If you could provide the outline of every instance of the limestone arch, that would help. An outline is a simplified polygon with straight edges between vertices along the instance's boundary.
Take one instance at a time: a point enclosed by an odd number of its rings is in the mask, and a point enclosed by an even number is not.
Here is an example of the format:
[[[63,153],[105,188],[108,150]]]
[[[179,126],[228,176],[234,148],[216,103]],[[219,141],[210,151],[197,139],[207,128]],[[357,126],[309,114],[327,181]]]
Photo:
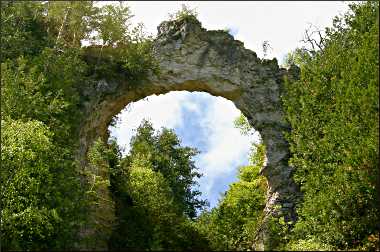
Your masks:
[[[285,120],[282,108],[281,96],[284,77],[291,78],[297,78],[296,71],[279,68],[277,60],[263,60],[258,58],[256,53],[245,48],[242,42],[236,40],[230,35],[224,31],[208,31],[202,27],[198,20],[190,19],[183,20],[162,22],[158,28],[158,35],[153,44],[154,55],[159,64],[161,74],[157,75],[150,74],[145,81],[136,86],[130,86],[123,81],[112,81],[102,80],[97,83],[95,89],[96,97],[89,101],[84,107],[85,118],[82,123],[79,130],[79,159],[83,161],[89,146],[97,137],[108,138],[107,128],[113,117],[121,111],[128,104],[154,94],[164,94],[171,91],[203,91],[215,96],[220,96],[232,101],[239,110],[243,113],[250,123],[260,134],[267,151],[267,164],[261,171],[268,181],[268,190],[266,210],[268,215],[282,213],[289,219],[295,219],[295,205],[300,195],[292,178],[292,168],[288,165],[289,151],[288,144],[284,137],[284,132],[290,130],[289,126]],[[274,205],[281,205],[280,211],[274,209]]]

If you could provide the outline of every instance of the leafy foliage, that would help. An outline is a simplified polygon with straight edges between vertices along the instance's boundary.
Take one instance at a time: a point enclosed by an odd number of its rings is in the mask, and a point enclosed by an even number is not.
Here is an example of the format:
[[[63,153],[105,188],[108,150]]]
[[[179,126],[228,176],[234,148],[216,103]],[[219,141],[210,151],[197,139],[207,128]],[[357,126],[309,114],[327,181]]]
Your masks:
[[[379,124],[378,120],[379,104],[379,89],[378,68],[379,64],[378,29],[378,2],[368,2],[361,4],[351,4],[351,11],[342,18],[335,18],[333,28],[326,28],[325,47],[311,54],[298,54],[301,68],[301,77],[299,81],[287,84],[287,94],[284,100],[288,120],[293,128],[288,138],[291,144],[291,163],[296,169],[294,177],[299,184],[304,195],[304,201],[298,212],[299,220],[294,229],[294,235],[291,248],[298,249],[304,245],[308,248],[319,249],[350,249],[357,248],[372,249],[379,245],[368,240],[371,236],[379,234],[378,218],[379,214],[375,188],[379,172],[378,168]]]
[[[102,142],[102,141],[99,137],[91,147],[88,152],[88,157],[89,163],[85,170],[86,188],[86,206],[88,206],[88,213],[85,223],[86,234],[81,236],[81,244],[90,249],[108,249],[108,241],[112,233],[113,228],[115,224],[115,205],[110,192],[110,170],[117,165],[120,157],[120,153],[114,145],[114,142],[108,146]]]
[[[1,169],[2,214],[1,233],[2,246],[6,249],[71,249],[80,246],[79,231],[85,225],[90,225],[88,214],[103,215],[103,213],[94,211],[93,204],[106,204],[91,193],[96,192],[100,197],[107,187],[103,182],[108,182],[102,177],[95,181],[96,186],[90,190],[92,185],[81,172],[75,158],[78,148],[78,127],[84,116],[79,112],[83,106],[81,96],[84,88],[89,87],[99,78],[107,78],[106,72],[103,76],[95,75],[90,69],[96,68],[103,69],[102,64],[107,65],[107,61],[90,62],[86,56],[86,51],[81,45],[86,41],[94,47],[101,42],[100,46],[123,47],[119,52],[120,65],[128,79],[138,81],[156,68],[151,52],[150,42],[145,39],[141,25],[132,30],[127,22],[131,17],[128,7],[123,5],[95,7],[91,1],[69,2],[27,2],[1,1],[1,8],[1,94],[2,138]],[[90,166],[94,169],[107,170],[110,162],[99,145],[95,145],[94,153],[90,153]],[[112,223],[110,218],[107,224]]]
[[[143,121],[137,131],[135,136],[131,140],[131,154],[125,160],[125,166],[129,162],[133,161],[134,156],[143,155],[151,162],[153,171],[160,172],[166,178],[172,191],[176,201],[187,216],[193,219],[196,215],[196,210],[201,208],[207,203],[199,199],[200,191],[191,189],[198,183],[194,180],[201,176],[192,159],[199,152],[193,148],[180,146],[180,141],[173,130],[163,128],[160,133],[154,134],[154,129],[149,121]]]
[[[2,29],[1,34],[1,48],[2,54],[1,63],[6,59],[14,59],[23,55],[37,55],[46,47],[51,46],[51,42],[49,39],[44,23],[43,7],[42,3],[38,2],[15,3],[11,1],[3,1],[1,4],[1,25]]]
[[[81,209],[77,203],[81,198],[78,181],[78,175],[71,170],[75,166],[61,155],[62,148],[55,146],[52,140],[53,133],[41,122],[35,120],[24,122],[17,120],[2,120],[1,130],[2,152],[1,159],[2,163],[1,176],[2,234],[2,244],[4,248],[25,249],[33,249],[61,247],[65,248],[67,243],[75,242],[75,230],[83,217],[80,213]]]
[[[195,9],[192,9],[184,4],[182,4],[182,8],[173,14],[169,14],[170,21],[171,20],[176,20],[178,21],[190,19],[193,20],[197,20],[198,13],[197,12]]]
[[[262,223],[267,186],[266,180],[263,176],[259,175],[259,171],[263,167],[265,160],[265,146],[261,144],[257,145],[253,144],[250,156],[250,165],[246,166],[240,167],[238,175],[238,181],[230,185],[217,207],[208,212],[203,212],[197,220],[198,228],[202,234],[208,237],[212,250],[251,250],[257,238],[257,235]],[[250,134],[252,129],[245,117],[242,115],[235,120],[236,127],[240,129],[244,135]]]
[[[188,147],[181,147],[179,140],[173,131],[164,128],[156,134],[150,122],[144,120],[131,140],[131,153],[120,161],[120,166],[113,168],[112,189],[117,206],[118,224],[111,240],[110,245],[115,248],[144,249],[160,250],[165,249],[197,249],[207,248],[207,241],[200,236],[192,224],[190,219],[195,217],[197,209],[202,207],[206,203],[196,198],[200,193],[191,187],[196,184],[194,179],[200,176],[191,158],[198,152]]]
[[[266,191],[266,181],[258,172],[265,162],[265,148],[261,145],[253,147],[249,165],[239,169],[239,181],[231,185],[217,207],[197,217],[197,211],[202,210],[206,203],[199,199],[200,192],[194,188],[196,179],[201,176],[191,159],[198,153],[196,149],[181,146],[180,141],[173,131],[165,128],[156,134],[149,122],[143,122],[132,141],[131,153],[123,159],[114,140],[107,144],[97,140],[88,153],[88,166],[81,172],[75,158],[78,147],[77,128],[83,117],[79,112],[83,106],[81,93],[99,79],[125,78],[132,86],[152,73],[158,74],[159,70],[151,52],[152,40],[144,35],[142,24],[131,30],[129,7],[124,5],[96,7],[91,1],[68,2],[37,1],[29,2],[1,1],[1,143],[1,239],[3,248],[11,250],[56,249],[72,249],[84,245],[88,248],[120,248],[162,250],[251,250],[262,222]],[[288,134],[292,155],[290,162],[296,169],[294,177],[304,194],[304,200],[298,211],[299,220],[290,234],[277,226],[276,232],[284,236],[285,244],[280,248],[288,250],[327,250],[348,249],[379,250],[379,201],[376,197],[376,185],[378,181],[379,113],[378,44],[378,0],[351,5],[351,11],[342,18],[335,18],[333,27],[327,29],[318,50],[299,49],[288,55],[287,66],[297,64],[301,69],[301,80],[286,83],[284,102],[286,116],[292,127],[292,133]],[[172,15],[172,19],[181,20],[187,19],[196,20],[197,12],[184,6],[182,10]],[[236,122],[243,134],[249,134],[250,128],[246,120],[241,116]],[[85,227],[88,233],[79,232]]]

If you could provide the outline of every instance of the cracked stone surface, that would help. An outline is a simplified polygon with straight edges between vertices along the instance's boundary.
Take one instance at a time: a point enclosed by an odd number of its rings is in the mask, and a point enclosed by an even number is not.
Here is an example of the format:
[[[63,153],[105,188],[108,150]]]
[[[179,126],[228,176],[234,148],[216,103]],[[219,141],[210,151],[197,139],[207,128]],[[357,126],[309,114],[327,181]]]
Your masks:
[[[113,116],[117,114],[128,104],[154,94],[162,94],[172,91],[203,91],[215,96],[220,96],[232,101],[236,106],[247,118],[250,124],[260,133],[267,150],[267,165],[260,171],[268,180],[268,189],[267,202],[265,210],[268,215],[285,215],[286,219],[295,219],[295,207],[300,194],[292,178],[292,168],[288,166],[289,151],[288,144],[284,137],[284,132],[289,131],[289,126],[285,120],[282,108],[281,97],[284,75],[288,78],[297,78],[297,69],[292,68],[288,70],[279,67],[276,59],[271,60],[261,59],[257,57],[256,53],[245,48],[242,42],[236,40],[229,34],[221,30],[213,31],[206,31],[197,20],[184,20],[180,21],[163,21],[158,28],[158,35],[154,42],[154,54],[159,63],[161,73],[158,77],[152,74],[140,85],[133,87],[122,81],[109,83],[105,80],[99,81],[96,87],[96,92],[101,93],[86,105],[86,115],[80,130],[80,149],[79,158],[83,160],[88,147],[94,139],[100,136],[104,139],[108,138],[107,128]],[[274,205],[281,205],[280,210],[275,210]]]

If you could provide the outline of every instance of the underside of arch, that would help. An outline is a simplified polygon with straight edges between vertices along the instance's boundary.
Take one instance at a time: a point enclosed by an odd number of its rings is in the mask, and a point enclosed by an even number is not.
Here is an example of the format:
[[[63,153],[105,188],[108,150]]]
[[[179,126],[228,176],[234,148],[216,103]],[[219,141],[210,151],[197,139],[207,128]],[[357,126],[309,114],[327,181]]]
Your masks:
[[[80,143],[79,157],[84,167],[86,154],[90,145],[97,137],[108,138],[107,128],[113,117],[130,103],[154,94],[162,94],[172,91],[203,91],[215,96],[221,96],[232,101],[239,110],[245,115],[252,126],[259,131],[267,151],[267,164],[262,170],[262,174],[267,177],[269,189],[266,211],[268,216],[283,214],[288,219],[295,220],[295,207],[299,197],[299,193],[292,177],[292,169],[288,164],[289,152],[288,145],[284,137],[284,132],[290,129],[284,118],[281,100],[281,95],[284,78],[298,78],[294,72],[279,67],[276,59],[271,60],[259,59],[254,52],[244,48],[243,43],[234,39],[231,35],[223,31],[206,31],[198,21],[192,20],[164,21],[158,28],[158,35],[154,42],[154,55],[159,64],[160,75],[149,74],[146,79],[138,85],[130,85],[126,80],[100,80],[91,90],[87,90],[87,100],[84,109],[85,119],[80,127],[79,139]],[[273,206],[280,205],[280,211]]]

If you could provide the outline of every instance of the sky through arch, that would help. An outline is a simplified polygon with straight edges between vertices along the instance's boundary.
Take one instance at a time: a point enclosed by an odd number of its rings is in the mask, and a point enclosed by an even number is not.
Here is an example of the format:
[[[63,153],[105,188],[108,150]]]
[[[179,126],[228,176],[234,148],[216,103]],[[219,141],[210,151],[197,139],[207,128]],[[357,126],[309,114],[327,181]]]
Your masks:
[[[165,127],[174,129],[181,140],[183,146],[195,147],[202,152],[196,156],[195,161],[196,165],[204,175],[199,181],[201,190],[204,198],[210,202],[210,206],[213,207],[217,204],[220,194],[227,190],[229,184],[236,180],[236,173],[239,166],[248,164],[248,155],[252,141],[258,143],[260,137],[258,131],[251,137],[243,136],[238,129],[234,127],[233,121],[241,114],[232,102],[224,98],[212,96],[207,93],[200,92],[174,91],[167,94],[158,96],[154,95],[147,98],[128,105],[118,116],[118,122],[114,127],[110,127],[111,136],[116,138],[120,146],[124,148],[124,154],[128,153],[129,149],[129,142],[135,130],[144,118],[151,121],[156,130]]]

